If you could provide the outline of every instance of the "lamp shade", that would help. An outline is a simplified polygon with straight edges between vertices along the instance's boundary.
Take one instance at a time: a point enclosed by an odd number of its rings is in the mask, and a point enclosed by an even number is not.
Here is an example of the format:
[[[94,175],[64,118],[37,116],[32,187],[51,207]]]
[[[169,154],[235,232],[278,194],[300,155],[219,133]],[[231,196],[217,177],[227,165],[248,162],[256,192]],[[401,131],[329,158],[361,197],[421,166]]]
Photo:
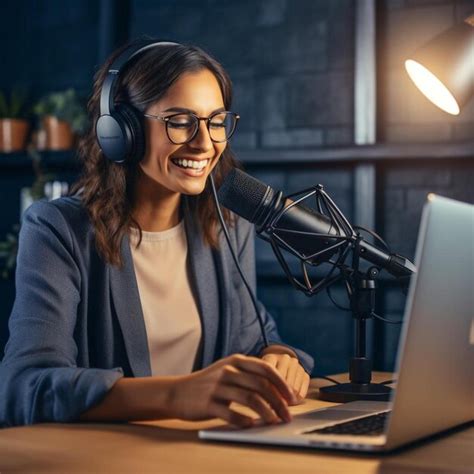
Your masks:
[[[410,58],[405,61],[405,67],[410,77],[423,94],[436,105],[447,112],[457,116],[462,107],[474,93],[474,27],[466,21],[447,30],[434,38],[415,52]]]

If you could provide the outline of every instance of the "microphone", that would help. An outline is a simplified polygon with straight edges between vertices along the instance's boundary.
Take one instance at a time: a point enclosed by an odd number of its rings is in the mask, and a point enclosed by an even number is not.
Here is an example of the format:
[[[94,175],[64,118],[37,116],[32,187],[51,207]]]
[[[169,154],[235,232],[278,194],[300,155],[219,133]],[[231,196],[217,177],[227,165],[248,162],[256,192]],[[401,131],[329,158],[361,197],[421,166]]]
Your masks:
[[[348,223],[345,227],[335,226],[332,219],[320,212],[284,197],[281,191],[277,191],[237,168],[233,168],[227,175],[218,192],[219,201],[227,208],[255,225],[258,234],[263,232],[276,222],[271,234],[278,236],[277,245],[283,248],[288,244],[314,265],[328,261],[337,250],[337,243],[342,240],[351,241],[355,244],[358,240],[360,257],[369,262],[384,269],[396,277],[406,277],[417,271],[415,265],[404,257],[395,253],[390,253],[371,244],[356,234]]]

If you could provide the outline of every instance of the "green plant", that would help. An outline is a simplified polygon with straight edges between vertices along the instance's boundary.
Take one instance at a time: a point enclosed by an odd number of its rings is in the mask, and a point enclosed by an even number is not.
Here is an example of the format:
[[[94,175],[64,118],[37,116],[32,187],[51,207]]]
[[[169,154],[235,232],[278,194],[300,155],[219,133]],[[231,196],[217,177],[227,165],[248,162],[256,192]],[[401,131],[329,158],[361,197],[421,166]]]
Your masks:
[[[15,224],[12,229],[12,231],[7,233],[4,241],[0,241],[0,277],[6,279],[12,273],[16,263],[16,259],[18,250],[18,236],[20,227],[19,224]]]
[[[80,134],[84,132],[87,124],[87,116],[84,102],[78,96],[73,88],[66,89],[68,90],[53,92],[45,95],[33,106],[33,112],[41,118],[49,114],[69,123],[73,131]]]
[[[28,93],[25,89],[16,87],[11,90],[10,96],[8,99],[6,92],[0,90],[0,119],[4,119],[8,118],[13,119],[26,118],[30,111],[30,107],[27,106],[28,97]]]
[[[34,147],[30,147],[26,150],[31,160],[35,179],[30,188],[31,197],[35,200],[41,199],[45,197],[45,191],[44,193],[45,184],[49,181],[53,181],[56,177],[56,175],[52,173],[45,173],[42,167],[41,161],[42,159],[41,155]]]

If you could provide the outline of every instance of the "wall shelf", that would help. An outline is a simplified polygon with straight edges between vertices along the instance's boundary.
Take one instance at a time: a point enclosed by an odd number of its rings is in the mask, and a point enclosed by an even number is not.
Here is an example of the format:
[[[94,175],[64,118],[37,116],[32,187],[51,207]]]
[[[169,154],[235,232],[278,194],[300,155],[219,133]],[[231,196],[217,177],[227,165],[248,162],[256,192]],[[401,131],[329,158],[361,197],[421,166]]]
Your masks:
[[[266,149],[244,150],[235,149],[238,159],[244,163],[268,165],[272,164],[315,163],[325,164],[391,161],[403,160],[404,162],[412,160],[474,159],[474,141],[466,142],[430,144],[387,144],[363,145],[344,147],[332,147],[305,149],[280,149],[270,150]]]

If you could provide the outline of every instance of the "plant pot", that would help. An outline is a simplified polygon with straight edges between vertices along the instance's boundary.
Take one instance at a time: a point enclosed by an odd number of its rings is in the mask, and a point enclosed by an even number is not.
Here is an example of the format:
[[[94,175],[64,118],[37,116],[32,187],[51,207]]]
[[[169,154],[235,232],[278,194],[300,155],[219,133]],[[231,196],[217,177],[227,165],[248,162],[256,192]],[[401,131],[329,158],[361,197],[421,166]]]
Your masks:
[[[54,116],[45,116],[42,121],[43,127],[46,132],[46,150],[68,150],[74,147],[74,133],[73,133],[69,123],[61,120]]]
[[[26,141],[30,124],[27,120],[21,119],[13,119],[8,118],[4,119],[0,119],[0,152],[4,152],[6,153],[25,150],[26,146]]]

